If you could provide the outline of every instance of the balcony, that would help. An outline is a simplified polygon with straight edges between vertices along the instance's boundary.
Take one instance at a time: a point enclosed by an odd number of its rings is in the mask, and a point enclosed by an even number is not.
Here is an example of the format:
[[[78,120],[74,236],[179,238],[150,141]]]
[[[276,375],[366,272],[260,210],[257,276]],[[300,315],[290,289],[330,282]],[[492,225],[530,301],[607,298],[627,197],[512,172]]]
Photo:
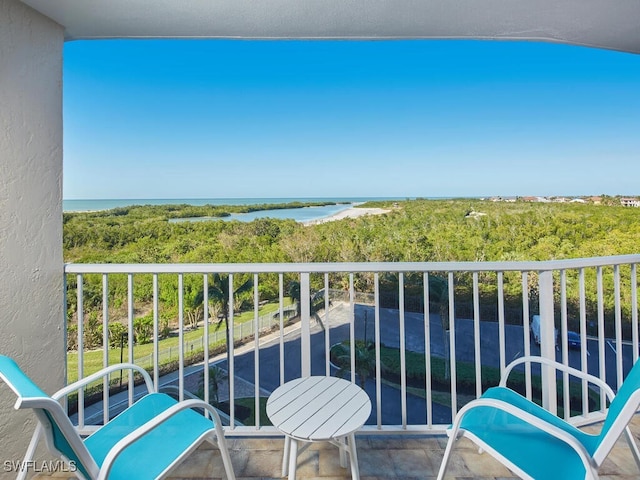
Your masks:
[[[265,415],[245,414],[259,411],[269,393],[288,380],[309,375],[340,375],[364,387],[373,404],[372,414],[359,433],[360,462],[381,478],[407,478],[414,467],[416,474],[436,474],[445,440],[444,433],[455,411],[495,382],[510,360],[530,354],[548,357],[602,378],[615,390],[638,357],[637,255],[541,262],[280,264],[70,264],[65,266],[67,318],[75,343],[68,353],[69,380],[85,376],[102,366],[122,360],[135,362],[151,371],[157,389],[172,391],[179,399],[199,394],[207,401],[217,401],[226,415],[227,429],[238,463],[238,475],[249,477],[278,476],[281,442]],[[599,422],[606,408],[602,395],[585,384],[549,371],[528,368],[514,374],[514,388],[579,426]],[[81,431],[88,432],[117,413],[120,407],[136,400],[135,379],[116,376],[82,393],[68,406]],[[344,476],[330,453],[321,447],[309,449],[300,472],[311,478]],[[487,456],[476,457],[469,448],[460,456],[465,460],[450,473],[457,476],[510,476]],[[611,467],[611,473],[635,471],[633,461],[621,451]],[[197,472],[198,453],[175,475],[189,479],[207,475]],[[356,350],[364,347],[374,360],[373,369],[356,363]],[[124,314],[125,327],[116,339],[108,326]],[[222,278],[227,282],[224,301],[213,293]],[[127,297],[124,305],[113,305],[116,290]],[[535,314],[540,320],[533,336],[531,319]],[[88,340],[111,348],[86,348]],[[193,301],[196,290],[203,294],[200,302]],[[138,318],[148,319],[143,333]],[[388,454],[390,448],[403,451],[397,456]],[[167,290],[178,297],[168,298]]]
[[[446,443],[446,438],[442,436],[412,436],[362,435],[357,437],[361,479],[399,480],[436,478]],[[281,478],[281,458],[283,450],[283,441],[279,438],[245,438],[229,440],[230,453],[237,478],[248,479],[271,479]],[[456,456],[450,463],[446,479],[478,479],[515,478],[512,473],[486,453],[482,455],[472,443],[462,440],[456,448]],[[330,480],[351,480],[350,471],[340,468],[335,448],[324,444],[314,444],[299,456],[297,479],[302,480],[323,479]],[[196,451],[171,473],[167,480],[208,479],[225,479],[218,452],[205,447]],[[604,478],[624,480],[637,477],[637,468],[629,453],[627,444],[620,440],[600,470]],[[41,480],[67,478],[60,473],[52,474],[40,473],[33,478]],[[636,438],[640,433],[640,418],[636,416],[630,426]]]
[[[344,16],[338,18],[330,1],[319,15],[302,8],[289,9],[295,14],[288,23],[281,21],[282,8],[242,10],[256,17],[251,21],[231,8],[215,22],[205,21],[206,32],[196,28],[212,14],[192,9],[188,11],[171,2],[149,9],[142,2],[131,3],[133,9],[144,9],[144,16],[112,8],[105,2],[94,2],[81,12],[57,2],[2,0],[0,4],[1,45],[8,54],[0,56],[0,65],[7,88],[2,89],[0,114],[7,134],[0,141],[3,163],[0,221],[0,233],[3,279],[0,294],[3,309],[2,352],[19,357],[49,392],[60,387],[64,351],[59,330],[62,316],[62,226],[60,220],[62,212],[62,46],[65,38],[186,37],[256,37],[255,25],[267,28],[259,36],[276,38],[289,37],[362,37],[361,23],[371,38],[387,37],[391,26],[393,38],[438,37],[442,25],[449,27],[448,37],[505,38],[504,25],[517,25],[510,32],[521,32],[525,39],[534,31],[550,39],[580,45],[593,45],[625,51],[638,51],[638,32],[633,22],[637,15],[629,14],[630,3],[612,11],[608,2],[600,2],[599,8],[579,9],[569,4],[562,12],[549,8],[547,17],[531,16],[529,5],[523,2],[520,8],[505,10],[498,5],[481,19],[468,9],[475,22],[467,23],[455,5],[441,18],[422,14],[408,15],[405,7],[393,10],[399,14],[389,17],[387,5],[379,3],[376,14],[385,21],[372,23],[370,15],[359,15],[360,6],[340,10]],[[617,385],[627,369],[629,354],[635,362],[637,354],[636,256],[616,269],[616,260],[591,259],[572,264],[539,264],[523,267],[526,271],[552,273],[527,279],[527,287],[540,283],[540,296],[529,303],[522,298],[521,319],[522,347],[537,352],[526,333],[529,315],[537,311],[543,320],[542,354],[553,355],[551,316],[559,327],[560,349],[557,354],[571,363],[578,357],[580,367],[598,373]],[[414,391],[404,387],[399,376],[400,420],[379,416],[364,432],[400,433],[394,440],[408,449],[408,432],[442,432],[433,414],[433,396],[425,379],[425,413],[425,420],[415,419],[408,408],[403,411],[401,398],[412,400]],[[495,315],[498,363],[506,362],[512,313],[502,309],[496,294]],[[499,290],[499,270],[507,280],[511,274],[504,264],[496,267],[486,264],[473,271],[460,266],[461,271],[477,273],[479,285],[490,284]],[[257,445],[266,426],[233,427],[234,434],[246,432],[234,452]],[[601,279],[595,291],[573,296],[570,271],[587,280],[590,274]],[[479,294],[477,316],[473,297],[470,316],[459,307],[453,318],[470,323],[481,332],[487,320],[482,313]],[[3,432],[26,431],[23,418],[4,408],[0,415]],[[3,435],[2,452],[17,457],[27,442],[28,434],[16,437]],[[581,350],[565,349],[565,316],[568,325],[578,321]],[[298,329],[305,334],[304,341],[311,344],[313,324],[303,310]],[[182,362],[175,379],[185,388],[185,375],[199,366],[190,366]],[[568,311],[563,314],[562,271],[566,271]],[[432,273],[448,276],[449,268],[457,277],[456,265],[438,266]],[[152,362],[157,383],[162,376],[159,368],[160,346]],[[460,347],[445,353],[451,367],[461,353]],[[379,374],[367,382],[367,390],[378,394]],[[576,414],[576,422],[595,419],[599,412]],[[429,312],[424,326],[439,322],[439,312]],[[80,398],[78,422],[84,422],[83,409],[90,404]],[[122,270],[136,277],[143,274],[138,265]],[[581,307],[577,317],[570,316],[573,297]],[[448,336],[457,339],[459,320],[455,320]],[[65,274],[70,283],[78,277],[72,265]],[[596,314],[592,316],[589,296],[596,294]],[[473,348],[473,356],[485,360],[484,350]],[[543,400],[553,409],[555,396],[547,395]],[[555,378],[540,377],[547,390]],[[455,394],[448,408],[461,406]],[[623,328],[631,310],[630,333]],[[9,396],[0,391],[0,400],[8,405]],[[180,22],[165,22],[179,12]],[[200,2],[203,8],[217,8],[213,3]],[[178,357],[187,360],[184,345]],[[234,390],[241,383],[230,376]],[[354,286],[354,317],[358,305]],[[427,23],[415,26],[415,19],[424,19]],[[484,268],[496,276],[486,279]],[[302,356],[297,357],[302,374]],[[81,360],[80,373],[87,369]],[[402,318],[398,299],[398,319]],[[484,345],[473,336],[474,344]],[[137,315],[131,306],[131,319]],[[401,413],[407,413],[406,426]],[[448,390],[457,388],[454,381]]]

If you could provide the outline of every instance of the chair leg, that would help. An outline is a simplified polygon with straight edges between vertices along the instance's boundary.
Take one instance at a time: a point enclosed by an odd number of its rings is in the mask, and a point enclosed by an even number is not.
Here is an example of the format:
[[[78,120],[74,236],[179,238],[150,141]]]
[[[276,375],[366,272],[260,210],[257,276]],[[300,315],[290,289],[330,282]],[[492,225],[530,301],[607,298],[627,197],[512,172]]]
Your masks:
[[[640,450],[639,450],[629,426],[625,427],[625,434],[630,448],[635,461],[640,470]]]
[[[443,459],[438,473],[437,480],[443,480],[448,464],[453,447],[453,446],[456,441],[457,434],[451,434],[450,436],[445,450]]]
[[[220,430],[216,428],[217,441],[217,445],[221,453],[223,463],[228,480],[235,480],[235,476],[231,460],[224,435]]]
[[[22,464],[18,475],[16,480],[25,480],[29,471],[27,467],[33,459],[40,439],[43,432],[42,424],[38,422],[29,444]]]

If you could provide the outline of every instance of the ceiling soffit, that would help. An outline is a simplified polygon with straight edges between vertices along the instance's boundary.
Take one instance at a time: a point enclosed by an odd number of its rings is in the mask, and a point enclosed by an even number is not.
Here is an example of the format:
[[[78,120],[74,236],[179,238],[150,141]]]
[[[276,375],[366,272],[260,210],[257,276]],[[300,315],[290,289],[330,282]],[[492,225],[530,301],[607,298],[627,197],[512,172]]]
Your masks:
[[[21,0],[65,27],[66,39],[141,38],[247,38],[270,39],[288,38],[297,39],[397,39],[404,38],[538,40],[573,44],[640,53],[640,1],[635,0],[437,0],[110,0]]]

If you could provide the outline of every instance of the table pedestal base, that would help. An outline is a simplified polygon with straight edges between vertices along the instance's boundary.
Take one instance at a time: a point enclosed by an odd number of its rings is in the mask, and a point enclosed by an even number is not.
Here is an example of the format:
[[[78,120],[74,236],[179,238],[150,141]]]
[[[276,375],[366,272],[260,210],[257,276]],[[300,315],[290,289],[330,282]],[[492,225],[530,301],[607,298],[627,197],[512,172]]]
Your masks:
[[[296,480],[296,476],[297,460],[298,454],[305,450],[312,442],[305,442],[285,435],[285,441],[282,468],[282,476],[286,477],[288,473],[288,480]],[[355,440],[355,436],[353,433],[346,436],[332,440],[328,440],[328,442],[338,447],[340,456],[340,466],[347,469],[347,454],[349,457],[350,465],[352,476],[352,480],[360,480]],[[304,442],[303,446],[299,449],[299,442]]]

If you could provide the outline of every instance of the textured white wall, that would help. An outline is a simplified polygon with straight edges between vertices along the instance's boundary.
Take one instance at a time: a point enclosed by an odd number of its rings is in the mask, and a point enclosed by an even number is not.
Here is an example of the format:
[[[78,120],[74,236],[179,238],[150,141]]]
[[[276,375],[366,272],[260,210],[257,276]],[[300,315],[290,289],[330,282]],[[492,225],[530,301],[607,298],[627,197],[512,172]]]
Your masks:
[[[62,235],[62,63],[63,30],[60,26],[16,0],[0,0],[0,353],[13,357],[44,390],[51,393],[63,385],[65,353],[63,348]],[[13,410],[14,395],[0,380],[0,477],[5,478],[4,461],[21,459],[34,426],[30,415]]]

